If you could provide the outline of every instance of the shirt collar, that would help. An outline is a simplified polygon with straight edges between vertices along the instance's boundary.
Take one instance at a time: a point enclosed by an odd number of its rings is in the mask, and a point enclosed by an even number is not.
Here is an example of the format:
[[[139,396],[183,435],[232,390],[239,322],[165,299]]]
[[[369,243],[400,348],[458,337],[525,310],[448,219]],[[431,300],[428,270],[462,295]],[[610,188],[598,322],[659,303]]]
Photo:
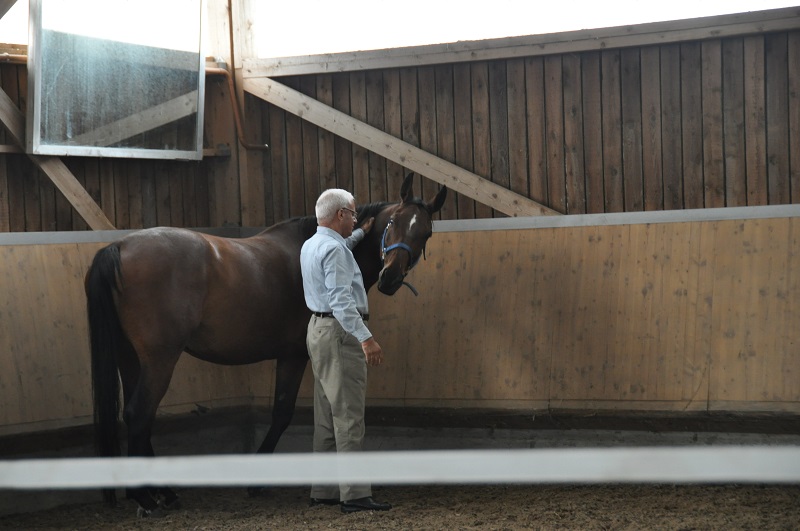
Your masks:
[[[330,228],[322,226],[317,226],[317,234],[326,235],[335,239],[341,243],[345,243],[345,239],[343,238],[341,234]]]

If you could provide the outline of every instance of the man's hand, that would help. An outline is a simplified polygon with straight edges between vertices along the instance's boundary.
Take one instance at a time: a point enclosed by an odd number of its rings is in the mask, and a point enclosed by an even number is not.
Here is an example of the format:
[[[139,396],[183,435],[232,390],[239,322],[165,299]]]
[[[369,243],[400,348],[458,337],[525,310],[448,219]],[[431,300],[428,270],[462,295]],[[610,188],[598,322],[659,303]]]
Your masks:
[[[371,337],[360,344],[365,355],[368,366],[375,366],[380,365],[383,361],[383,356],[382,349],[375,339]]]
[[[369,219],[362,224],[360,228],[364,231],[365,235],[369,233],[371,231],[374,221],[374,217],[370,217]]]

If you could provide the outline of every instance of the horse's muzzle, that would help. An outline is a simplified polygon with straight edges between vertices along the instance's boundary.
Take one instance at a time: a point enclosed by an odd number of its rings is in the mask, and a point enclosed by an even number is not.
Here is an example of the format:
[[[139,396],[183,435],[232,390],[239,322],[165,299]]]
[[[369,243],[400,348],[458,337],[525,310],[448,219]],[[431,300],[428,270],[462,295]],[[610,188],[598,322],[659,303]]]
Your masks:
[[[387,295],[393,295],[402,287],[405,276],[406,275],[398,274],[389,269],[385,268],[380,271],[377,286],[379,291]]]

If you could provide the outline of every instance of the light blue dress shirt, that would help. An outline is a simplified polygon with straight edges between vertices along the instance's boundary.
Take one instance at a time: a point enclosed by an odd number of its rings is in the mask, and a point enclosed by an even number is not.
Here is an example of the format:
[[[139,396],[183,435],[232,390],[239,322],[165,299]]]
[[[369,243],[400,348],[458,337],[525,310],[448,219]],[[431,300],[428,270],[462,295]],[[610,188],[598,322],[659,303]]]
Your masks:
[[[366,235],[362,229],[356,229],[347,241],[338,233],[330,228],[318,226],[316,234],[305,242],[301,250],[301,268],[306,306],[312,311],[325,313],[332,312],[344,330],[352,335],[362,343],[372,336],[359,314],[368,314],[368,300],[361,272],[351,250]]]

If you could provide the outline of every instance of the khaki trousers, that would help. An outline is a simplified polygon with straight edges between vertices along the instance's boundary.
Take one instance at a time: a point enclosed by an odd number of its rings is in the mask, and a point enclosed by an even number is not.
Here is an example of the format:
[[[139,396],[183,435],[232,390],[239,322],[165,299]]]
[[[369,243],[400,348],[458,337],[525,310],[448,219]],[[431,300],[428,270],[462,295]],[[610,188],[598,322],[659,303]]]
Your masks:
[[[364,417],[367,380],[367,368],[365,356],[357,339],[343,330],[336,318],[323,318],[312,316],[307,329],[307,344],[314,376],[314,425],[313,452],[362,452],[365,430]],[[371,485],[341,483],[337,485],[312,485],[311,498],[336,498],[345,501],[371,496]]]

